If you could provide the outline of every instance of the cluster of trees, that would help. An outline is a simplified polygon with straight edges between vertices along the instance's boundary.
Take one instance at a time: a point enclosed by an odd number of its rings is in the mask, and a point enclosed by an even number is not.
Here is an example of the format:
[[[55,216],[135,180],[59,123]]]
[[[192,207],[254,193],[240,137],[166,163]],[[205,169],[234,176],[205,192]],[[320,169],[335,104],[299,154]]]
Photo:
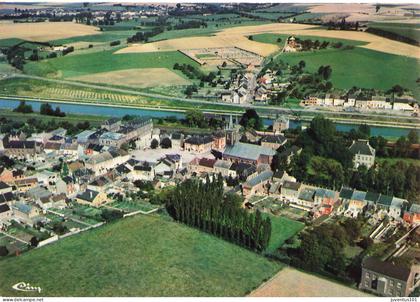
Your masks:
[[[247,109],[243,115],[242,116],[239,123],[240,125],[247,129],[251,128],[252,129],[259,130],[263,130],[264,127],[262,118],[260,118],[258,114],[255,110],[256,109]]]
[[[24,101],[20,101],[19,105],[14,109],[13,110],[14,112],[25,113],[33,113],[33,109],[31,105],[26,104],[26,102]]]
[[[166,204],[166,208],[171,217],[176,220],[214,235],[249,249],[261,252],[267,248],[271,234],[271,221],[268,217],[264,219],[259,211],[255,213],[250,213],[240,206],[242,201],[239,196],[232,194],[224,195],[223,183],[223,179],[220,175],[211,181],[208,176],[205,183],[194,179],[190,179],[178,185],[169,195]]]
[[[110,46],[116,46],[121,44],[121,41],[119,40],[114,41],[110,42]]]
[[[173,67],[174,70],[179,70],[183,73],[190,79],[195,79],[193,78],[201,79],[206,76],[199,70],[199,69],[189,64],[181,64],[175,63]]]
[[[347,277],[347,269],[346,258],[344,252],[345,246],[354,245],[360,239],[361,233],[361,229],[359,221],[352,219],[348,219],[343,222],[338,224],[325,223],[303,232],[300,235],[301,243],[298,248],[289,248],[287,252],[291,259],[292,264],[309,271],[320,272],[326,272],[334,275],[338,277]]]
[[[358,31],[360,27],[359,23],[358,21],[354,22],[348,22],[347,23],[346,18],[343,18],[339,21],[334,21],[332,20],[330,21],[325,24],[328,28],[330,30],[353,30]]]
[[[207,23],[203,21],[195,20],[192,20],[184,22],[182,21],[172,27],[170,27],[176,30],[188,29],[197,28],[201,28],[201,27],[205,28],[207,27]],[[170,30],[169,27],[168,30]]]
[[[162,27],[157,27],[149,31],[140,31],[135,34],[132,36],[127,38],[127,43],[143,42],[147,42],[149,40],[148,39],[161,33],[164,32],[164,28]]]
[[[67,54],[72,52],[74,51],[74,47],[73,46],[69,46],[71,47],[68,47],[64,49],[63,48],[62,54],[63,56],[67,55]]]
[[[296,41],[301,44],[302,50],[305,51],[324,49],[328,47],[330,43],[331,42],[325,41],[320,42],[319,40],[312,41],[314,40],[308,39],[302,40],[298,38],[296,38]]]
[[[34,118],[30,118],[25,122],[21,121],[17,121],[2,117],[0,120],[0,133],[8,134],[15,130],[19,130],[24,132],[27,136],[31,136],[34,133],[45,131],[51,131],[61,127],[62,128],[66,129],[69,135],[73,135],[85,130],[92,128],[88,121],[80,122],[75,124],[67,121],[58,121],[54,119],[50,120],[43,120]]]
[[[359,167],[356,171],[352,171],[348,185],[360,190],[368,191],[372,191],[388,195],[401,197],[414,202],[420,202],[420,166],[412,163],[410,164],[401,160],[393,163],[386,160],[381,162],[374,167],[368,169],[364,166]]]
[[[63,112],[61,110],[58,105],[54,110],[52,107],[49,103],[42,103],[40,107],[40,114],[45,115],[61,117],[63,117],[67,115]]]
[[[365,31],[369,33],[370,33],[387,38],[393,40],[410,44],[417,46],[420,46],[420,42],[415,39],[405,36],[399,34],[395,32],[391,32],[383,29],[372,27],[367,27],[369,28]]]

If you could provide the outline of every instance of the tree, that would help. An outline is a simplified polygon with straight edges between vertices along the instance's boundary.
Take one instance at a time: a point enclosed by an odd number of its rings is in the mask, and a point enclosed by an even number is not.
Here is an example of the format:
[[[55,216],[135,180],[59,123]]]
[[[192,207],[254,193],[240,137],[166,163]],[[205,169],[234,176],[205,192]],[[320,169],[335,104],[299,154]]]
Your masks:
[[[156,149],[159,145],[159,141],[157,139],[153,139],[151,142],[150,148],[151,147],[152,149]]]
[[[304,69],[306,65],[306,64],[304,60],[301,60],[301,62],[300,60],[298,64],[300,69]]]
[[[199,110],[193,109],[186,111],[186,120],[187,124],[191,127],[204,127],[205,125],[205,121],[204,114]]]
[[[103,219],[107,222],[112,222],[123,217],[123,215],[122,211],[106,209],[104,209],[101,214],[102,219]]]
[[[31,105],[27,105],[25,101],[20,101],[19,105],[13,110],[14,112],[25,113],[33,113],[33,110]]]
[[[418,135],[417,131],[413,129],[411,129],[408,134],[407,136],[408,140],[411,144],[417,144],[419,142]]]
[[[30,241],[31,246],[33,247],[37,247],[39,243],[39,241],[37,237],[33,236]]]
[[[9,252],[6,246],[0,246],[0,256],[1,256],[3,257],[8,255],[9,253]]]
[[[245,113],[243,114],[239,123],[245,128],[252,128],[258,130],[262,130],[263,128],[263,124],[262,120],[259,116],[255,109],[247,109]]]
[[[164,138],[163,138],[160,144],[161,148],[166,149],[168,149],[172,147],[172,143],[170,138],[166,137]]]

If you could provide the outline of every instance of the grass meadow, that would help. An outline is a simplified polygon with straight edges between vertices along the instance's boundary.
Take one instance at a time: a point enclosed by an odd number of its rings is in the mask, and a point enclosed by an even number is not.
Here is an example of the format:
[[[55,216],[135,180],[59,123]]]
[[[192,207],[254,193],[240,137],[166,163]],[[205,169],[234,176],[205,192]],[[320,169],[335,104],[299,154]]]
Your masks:
[[[303,223],[281,216],[276,216],[268,214],[264,214],[269,216],[271,220],[272,224],[272,232],[268,248],[267,247],[267,252],[272,252],[284,244],[285,240],[286,240],[292,237],[303,229],[305,225]]]
[[[27,252],[18,257],[0,259],[0,295],[7,296],[171,296],[244,296],[275,274],[282,266],[250,251],[183,225],[155,216],[135,216],[61,240],[51,245]],[[15,291],[11,287],[21,281],[28,282],[32,285],[42,287],[42,293],[32,292],[28,293]]]

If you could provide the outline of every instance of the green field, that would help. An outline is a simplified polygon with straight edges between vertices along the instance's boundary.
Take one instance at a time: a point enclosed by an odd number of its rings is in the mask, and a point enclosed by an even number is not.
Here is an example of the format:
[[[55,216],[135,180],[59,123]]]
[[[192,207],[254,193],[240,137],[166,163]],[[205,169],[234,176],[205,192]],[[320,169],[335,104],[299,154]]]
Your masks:
[[[268,260],[254,253],[214,237],[174,222],[154,216],[136,216],[77,235],[61,240],[54,244],[23,254],[19,257],[0,260],[0,295],[7,296],[25,295],[36,296],[243,296],[272,276],[281,268],[280,264]],[[15,291],[10,287],[20,281],[28,282],[32,285],[43,287],[40,294],[33,292],[27,293]]]
[[[45,60],[38,62],[32,62],[25,64],[25,72],[31,74],[42,76],[49,76],[72,77],[95,73],[126,69],[143,68],[168,68],[172,70],[174,63],[185,64],[189,64],[198,67],[198,63],[177,51],[165,52],[134,53],[124,54],[114,54],[113,50],[91,53],[80,55],[65,56],[53,59]]]
[[[299,232],[304,228],[304,224],[300,222],[284,217],[266,214],[264,214],[269,216],[271,220],[272,224],[272,232],[269,244],[267,251],[269,252],[273,252],[283,244],[285,240],[292,237]]]
[[[413,58],[383,53],[358,47],[353,49],[345,50],[335,50],[331,49],[323,51],[281,54],[275,58],[281,60],[290,64],[295,65],[303,59],[306,63],[306,70],[313,72],[317,71],[321,65],[330,65],[332,68],[332,74],[331,79],[334,87],[341,89],[349,89],[354,86],[365,88],[370,88],[386,90],[397,84],[403,87],[411,90],[416,98],[420,98],[420,88],[416,81],[420,73],[420,60]]]
[[[388,23],[372,22],[374,23],[369,23],[368,27],[375,28],[379,29],[398,34],[399,35],[410,38],[420,43],[420,24],[400,23]]]

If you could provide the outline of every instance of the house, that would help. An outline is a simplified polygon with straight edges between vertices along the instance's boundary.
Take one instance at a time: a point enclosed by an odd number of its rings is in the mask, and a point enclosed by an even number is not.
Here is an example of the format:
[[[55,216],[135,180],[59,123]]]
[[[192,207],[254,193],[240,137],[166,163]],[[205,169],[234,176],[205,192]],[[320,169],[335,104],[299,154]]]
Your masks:
[[[399,264],[388,261],[382,261],[375,257],[368,257],[363,259],[362,266],[361,281],[359,287],[362,290],[368,291],[380,296],[395,297],[408,297],[415,287],[415,283],[419,280],[420,267],[417,263],[406,266],[402,264]]]
[[[307,187],[305,187],[301,189],[298,195],[298,197],[296,201],[297,205],[301,206],[305,209],[311,209],[313,208],[315,203],[315,198],[314,200],[316,189]]]
[[[99,206],[107,202],[108,201],[107,196],[104,192],[99,192],[87,189],[85,192],[81,193],[76,196],[76,202],[77,202],[81,204],[85,204],[95,206]]]
[[[46,170],[42,170],[44,171],[38,172],[35,176],[37,177],[38,181],[39,184],[47,186],[51,185],[55,185],[56,182],[58,178],[58,174],[57,172],[53,172]]]
[[[94,155],[87,160],[85,164],[86,168],[91,170],[97,175],[105,174],[108,171],[125,162],[129,159],[129,154],[125,151],[121,149],[117,151],[109,151]]]
[[[13,183],[14,179],[12,170],[8,169],[4,167],[0,167],[0,181],[7,183]]]
[[[368,191],[366,194],[365,199],[367,203],[367,204],[370,208],[375,207],[379,199],[381,194],[373,192]]]
[[[285,116],[279,116],[273,123],[273,130],[274,134],[277,134],[289,129],[289,119]]]
[[[224,177],[228,177],[232,174],[230,170],[231,165],[232,167],[232,163],[231,161],[219,159],[219,160],[216,161],[214,165],[214,171],[216,174],[220,174],[219,173]],[[236,172],[235,173],[236,175]]]
[[[124,143],[127,141],[125,135],[121,133],[113,132],[108,132],[110,131],[103,133],[99,138],[99,144],[106,146],[110,146],[119,148]]]
[[[56,193],[59,194],[64,194],[67,196],[73,195],[74,194],[76,190],[75,183],[72,177],[68,176],[64,176],[66,177],[59,178],[56,182]]]
[[[28,204],[20,202],[13,204],[12,208],[14,219],[15,219],[21,222],[32,225],[34,221],[34,219],[38,217],[39,216],[41,212],[39,208],[32,204]]]
[[[225,133],[220,131],[221,132],[216,132],[213,136],[212,149],[217,150],[224,150],[226,146],[226,137]]]
[[[331,190],[322,188],[318,188],[315,190],[314,201],[314,202],[316,206],[323,205],[329,205],[333,206],[338,200],[339,196],[339,192]]]
[[[94,134],[96,132],[93,130],[85,130],[76,135],[76,140],[78,144],[87,144],[89,141],[90,136]]]
[[[397,220],[400,220],[402,217],[403,211],[408,203],[408,201],[407,200],[395,197],[393,197],[390,205],[388,215],[393,218]]]
[[[273,171],[265,171],[248,180],[242,185],[243,193],[246,196],[252,195],[260,193],[268,193],[268,191],[270,187],[270,182],[273,175]]]
[[[256,143],[258,143],[260,141],[261,137],[254,129],[248,129],[247,131],[246,129],[244,136],[245,134],[246,140],[247,142]]]
[[[129,175],[127,175],[129,179],[136,180],[146,180],[150,181],[154,179],[155,177],[155,170],[153,166],[149,163],[145,162],[135,166],[134,167],[132,171]],[[164,171],[161,172],[164,173]]]
[[[43,209],[56,208],[61,209],[66,207],[67,206],[66,199],[66,195],[63,193],[55,195],[53,195],[48,197],[44,197],[39,200],[39,204]]]
[[[201,158],[201,159],[196,158],[190,162],[189,167],[190,172],[201,173],[213,173],[214,171],[214,166],[216,162],[216,159],[205,158]]]
[[[316,106],[321,104],[321,100],[318,97],[314,96],[309,96],[303,100],[303,105],[306,106]]]
[[[367,193],[362,191],[354,190],[348,204],[348,207],[345,213],[346,216],[351,217],[356,217],[360,214],[364,212],[363,211],[367,205],[367,203],[365,199],[366,194]]]
[[[210,152],[212,147],[213,142],[213,138],[210,136],[201,136],[195,135],[188,138],[184,141],[184,150],[187,151],[199,153],[203,153]]]
[[[263,163],[267,164],[271,164],[273,157],[276,153],[273,149],[261,146],[238,142],[231,146],[227,146],[222,156],[224,160],[229,160],[235,162],[241,162],[253,164],[257,165],[258,164]]]
[[[42,198],[50,197],[52,194],[49,190],[44,187],[40,186],[36,186],[36,187],[30,189],[24,194],[30,198],[35,201],[39,201]]]
[[[0,229],[3,224],[5,224],[10,221],[13,215],[13,213],[11,209],[8,204],[4,203],[0,203]]]
[[[174,170],[178,170],[182,168],[182,156],[179,154],[166,154],[165,157],[166,160],[170,162]]]
[[[278,170],[274,172],[273,177],[273,182],[277,182],[281,184],[283,184],[285,181],[296,182],[296,178],[295,178],[292,176],[288,175],[288,174],[286,171],[282,170]]]
[[[403,220],[412,225],[416,225],[420,224],[420,206],[419,204],[415,204],[413,203],[409,209],[409,210],[404,212]]]
[[[19,192],[25,192],[30,189],[34,187],[38,184],[38,182],[37,178],[28,178],[24,179],[16,180],[14,183],[16,187]]]
[[[287,141],[287,140],[284,136],[280,135],[266,135],[268,136],[264,136],[261,140],[261,146],[275,150],[277,150],[280,146],[284,145]]]
[[[392,109],[392,105],[389,99],[388,100],[385,96],[373,95],[370,100],[367,101],[367,104],[368,108],[373,109]]]
[[[376,206],[377,210],[382,210],[388,212],[390,208],[392,201],[393,197],[391,196],[381,194],[377,202]]]
[[[122,124],[121,120],[118,118],[111,118],[102,123],[101,127],[107,130],[108,131],[115,132],[119,130]]]
[[[281,195],[293,203],[297,203],[298,197],[299,197],[299,193],[301,189],[301,183],[297,182],[295,182],[285,181],[283,185],[281,187]]]
[[[375,157],[375,149],[371,147],[368,140],[356,140],[358,141],[353,141],[352,145],[349,147],[349,151],[353,154],[353,164],[355,169],[362,165],[366,166],[368,169],[374,165]]]
[[[154,166],[155,174],[160,176],[164,176],[165,174],[174,172],[177,169],[178,165],[174,162],[165,157],[166,158],[163,158]]]
[[[87,185],[87,188],[90,190],[100,192],[105,192],[107,188],[111,185],[111,182],[107,177],[101,176],[95,179]]]
[[[10,192],[14,191],[13,190],[12,187],[7,184],[4,182],[0,181],[0,194],[4,194]]]
[[[5,139],[3,142],[4,146],[4,155],[14,158],[21,158],[32,157],[41,152],[42,150],[42,146],[41,144],[34,141],[21,141],[9,140]]]
[[[229,173],[232,178],[234,178],[238,177],[241,181],[245,181],[253,177],[257,174],[257,170],[255,165],[250,164],[241,162],[233,162],[229,169]]]

